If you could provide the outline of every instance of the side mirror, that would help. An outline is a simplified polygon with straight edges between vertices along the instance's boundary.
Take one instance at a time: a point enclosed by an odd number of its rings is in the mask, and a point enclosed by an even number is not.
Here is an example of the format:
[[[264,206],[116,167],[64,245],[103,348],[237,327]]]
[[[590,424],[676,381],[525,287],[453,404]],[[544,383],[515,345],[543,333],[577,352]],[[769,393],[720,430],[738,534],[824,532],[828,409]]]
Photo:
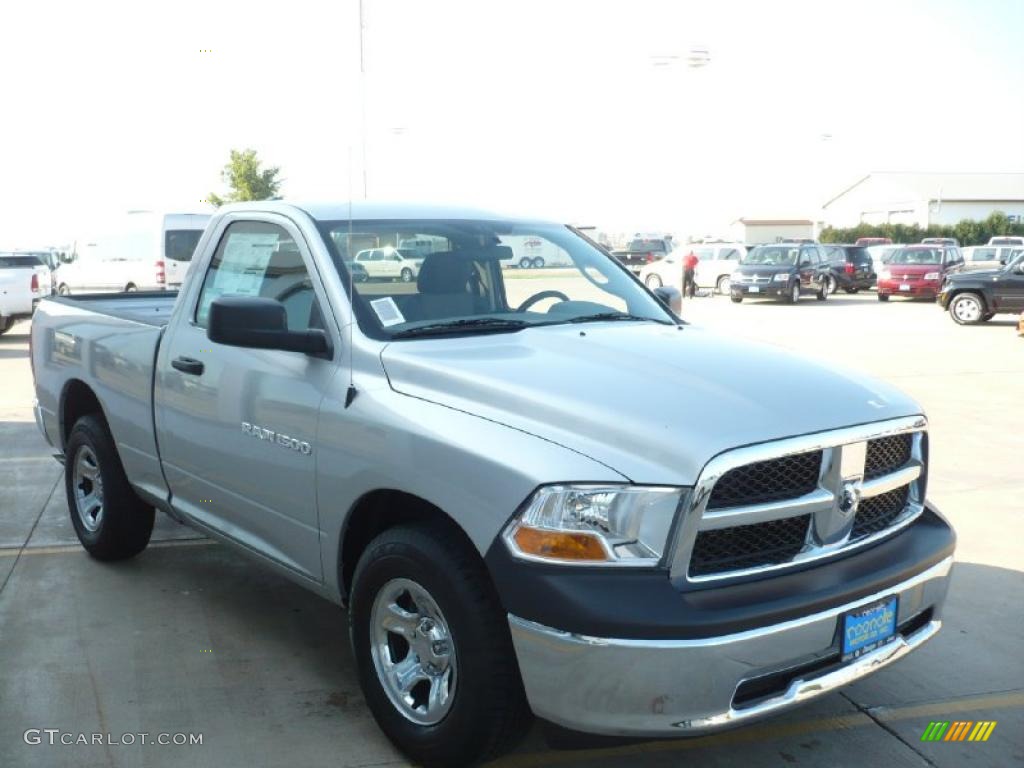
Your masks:
[[[653,290],[654,295],[677,316],[681,313],[682,307],[682,293],[677,289],[670,286],[662,286]]]
[[[1018,261],[1014,269],[1017,274],[1024,274],[1024,260],[1020,260],[1022,261]]]
[[[330,350],[325,331],[313,329],[300,331],[288,331],[286,311],[282,303],[271,298],[239,296],[223,296],[213,301],[209,311],[207,335],[211,341],[232,346],[302,352],[311,355],[324,355]]]

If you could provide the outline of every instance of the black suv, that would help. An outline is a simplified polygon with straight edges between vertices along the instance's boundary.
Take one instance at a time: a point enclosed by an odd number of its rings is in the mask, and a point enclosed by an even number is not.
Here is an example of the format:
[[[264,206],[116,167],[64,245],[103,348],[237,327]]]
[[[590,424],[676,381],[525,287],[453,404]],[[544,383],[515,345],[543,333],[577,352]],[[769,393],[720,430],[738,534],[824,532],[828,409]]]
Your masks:
[[[943,284],[938,297],[941,307],[948,310],[952,319],[963,326],[989,321],[996,313],[1016,313],[1024,311],[1024,253],[1020,253],[1014,260],[1001,269],[960,272],[949,275]]]
[[[829,273],[826,278],[829,293],[834,293],[840,288],[851,295],[862,289],[868,290],[875,285],[877,276],[874,272],[872,259],[865,247],[853,245],[830,245],[826,247],[826,257]]]
[[[735,303],[741,302],[744,297],[773,298],[795,304],[802,294],[814,294],[819,301],[826,300],[829,268],[819,245],[790,242],[757,246],[745,256],[731,276],[731,300]]]

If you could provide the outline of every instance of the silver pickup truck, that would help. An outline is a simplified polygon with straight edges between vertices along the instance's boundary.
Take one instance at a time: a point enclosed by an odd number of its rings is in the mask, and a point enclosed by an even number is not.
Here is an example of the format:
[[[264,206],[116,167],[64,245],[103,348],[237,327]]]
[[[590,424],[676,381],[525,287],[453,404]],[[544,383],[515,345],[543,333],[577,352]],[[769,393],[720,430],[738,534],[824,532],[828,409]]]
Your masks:
[[[919,405],[885,384],[839,373],[772,347],[754,345],[688,325],[618,263],[572,227],[469,210],[372,204],[312,205],[267,202],[225,206],[209,222],[179,294],[76,296],[42,301],[31,334],[39,427],[64,461],[70,516],[83,546],[99,560],[129,558],[146,548],[156,509],[222,540],[348,610],[351,643],[367,703],[384,732],[408,755],[427,766],[468,765],[509,747],[534,714],[569,731],[642,737],[693,735],[752,721],[840,687],[904,657],[938,632],[953,559],[955,533],[926,499],[928,427]],[[351,280],[348,266],[357,252],[422,238],[441,245],[426,256],[415,280]],[[540,274],[502,268],[514,238],[535,237],[574,265]]]

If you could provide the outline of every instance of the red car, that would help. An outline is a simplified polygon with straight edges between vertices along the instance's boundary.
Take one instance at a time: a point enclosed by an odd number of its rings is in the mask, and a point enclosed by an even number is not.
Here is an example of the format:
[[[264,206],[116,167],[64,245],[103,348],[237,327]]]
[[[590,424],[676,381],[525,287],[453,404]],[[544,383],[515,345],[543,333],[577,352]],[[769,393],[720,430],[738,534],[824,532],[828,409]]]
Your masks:
[[[888,261],[879,272],[877,281],[878,301],[888,301],[891,295],[933,300],[938,296],[942,283],[948,274],[959,271],[963,268],[964,260],[959,248],[954,246],[920,244],[907,246],[893,252]]]

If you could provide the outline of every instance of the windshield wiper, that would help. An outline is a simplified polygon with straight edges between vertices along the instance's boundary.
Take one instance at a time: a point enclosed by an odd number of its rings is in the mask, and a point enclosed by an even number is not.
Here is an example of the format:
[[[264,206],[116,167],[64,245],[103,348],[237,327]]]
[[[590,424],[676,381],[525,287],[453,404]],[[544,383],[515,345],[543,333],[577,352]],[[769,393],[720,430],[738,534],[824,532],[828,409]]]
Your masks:
[[[574,317],[565,321],[569,323],[576,323],[606,321],[650,321],[662,324],[669,325],[673,324],[671,321],[619,312],[604,312]]]
[[[428,336],[477,331],[486,332],[516,331],[535,324],[523,320],[487,317],[469,318],[443,322],[438,322],[394,332],[391,338],[406,338],[422,336]]]

